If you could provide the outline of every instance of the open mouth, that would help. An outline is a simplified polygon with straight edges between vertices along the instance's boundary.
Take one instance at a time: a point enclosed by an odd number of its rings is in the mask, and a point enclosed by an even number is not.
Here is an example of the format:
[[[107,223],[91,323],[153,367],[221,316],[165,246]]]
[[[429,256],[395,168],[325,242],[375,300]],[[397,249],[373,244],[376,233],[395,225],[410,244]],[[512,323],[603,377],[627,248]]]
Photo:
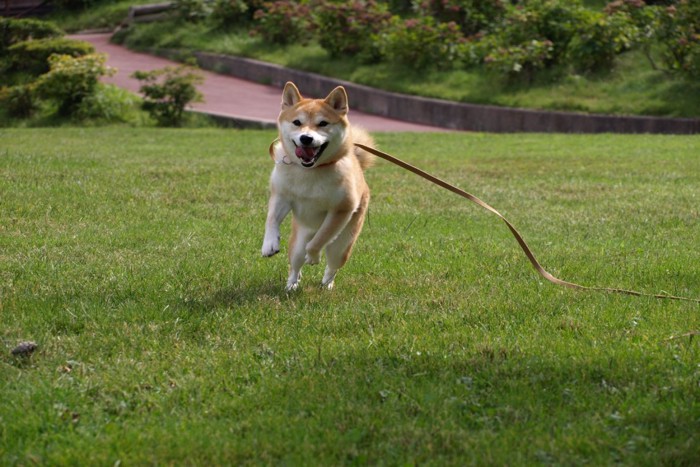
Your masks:
[[[328,145],[328,142],[316,147],[308,146],[297,146],[295,142],[295,155],[300,159],[302,166],[309,168],[313,166],[321,156],[324,151]]]

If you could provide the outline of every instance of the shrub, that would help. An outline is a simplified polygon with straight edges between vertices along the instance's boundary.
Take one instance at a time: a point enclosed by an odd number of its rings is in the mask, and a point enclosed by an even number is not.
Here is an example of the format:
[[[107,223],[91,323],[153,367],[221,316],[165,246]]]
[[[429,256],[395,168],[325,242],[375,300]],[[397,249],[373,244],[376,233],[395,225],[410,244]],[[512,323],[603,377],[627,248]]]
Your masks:
[[[75,114],[82,102],[96,91],[100,77],[111,74],[115,71],[105,65],[106,58],[105,54],[91,54],[78,57],[56,54],[49,57],[50,71],[40,77],[36,82],[37,93],[40,97],[55,100],[58,104],[58,113],[63,116],[69,116]]]
[[[25,71],[37,76],[49,71],[49,57],[54,54],[61,55],[67,55],[73,57],[85,56],[94,52],[94,47],[90,44],[86,42],[65,38],[45,38],[47,39],[30,40],[17,43],[11,46],[8,50],[11,69],[17,71]]]
[[[551,42],[551,52],[547,61],[546,66],[558,64],[565,55],[567,49],[577,30],[583,8],[578,0],[565,1],[561,0],[531,0],[521,6],[509,7],[505,20],[497,34],[501,42],[507,47],[518,46],[522,45],[525,49],[531,41],[546,42]]]
[[[637,28],[628,16],[622,12],[618,12],[607,15],[590,11],[581,16],[581,20],[576,33],[569,46],[568,57],[572,65],[579,71],[583,72],[604,70],[612,67],[615,57],[620,53],[630,49],[637,40],[639,33]]]
[[[466,41],[459,28],[454,22],[444,23],[437,23],[433,17],[428,16],[415,19],[410,19],[403,21],[395,20],[394,25],[387,34],[382,37],[384,52],[389,59],[419,69],[434,67],[440,69],[448,69],[461,59]]]
[[[659,17],[658,13],[659,9],[654,7],[647,7],[647,3],[652,4],[652,0],[646,3],[642,0],[616,0],[606,5],[604,11],[609,15],[613,15],[620,14],[625,15],[632,26],[634,34],[630,38],[632,42],[632,47],[638,47],[642,49],[654,69],[658,69],[652,56],[652,49],[654,37],[659,26]]]
[[[382,3],[386,4],[390,12],[397,15],[405,15],[410,14],[416,10],[417,6],[416,0],[383,0]]]
[[[35,39],[41,39],[55,37],[59,37],[64,34],[62,30],[53,23],[34,19],[12,19],[0,18],[0,56],[5,55],[9,47],[17,43]]]
[[[700,3],[696,1],[680,0],[677,4],[661,9],[659,16],[659,26],[657,32],[657,37],[662,49],[662,59],[669,70],[682,73],[691,78],[700,78]]]
[[[214,24],[224,27],[238,25],[246,24],[252,21],[255,12],[263,6],[263,2],[259,0],[216,0],[213,5],[212,12],[210,18]]]
[[[658,27],[658,9],[653,7],[647,7],[647,4],[642,0],[616,0],[607,4],[603,11],[608,15],[624,15],[634,28],[634,34],[632,37],[635,43],[646,43],[654,34],[655,29]],[[649,1],[646,3],[653,3]]]
[[[570,43],[576,35],[584,9],[578,0],[571,1],[555,0],[533,0],[516,6],[508,6],[506,14],[500,24],[495,27],[493,32],[482,37],[478,43],[472,48],[473,54],[479,56],[488,68],[495,70],[511,79],[521,75],[529,80],[533,79],[536,73],[541,70],[560,66],[564,63]]]
[[[506,11],[506,1],[502,0],[422,0],[416,3],[416,9],[421,16],[433,16],[438,22],[445,23],[454,22],[459,26],[463,34],[467,36],[473,35],[488,29],[502,18]]]
[[[333,56],[360,54],[366,59],[376,59],[379,53],[377,45],[377,35],[388,27],[391,21],[391,15],[385,5],[372,0],[356,0],[348,2],[335,3],[327,0],[322,0],[314,9],[317,36],[322,47]]]
[[[212,7],[209,1],[203,0],[173,0],[173,8],[178,17],[187,22],[197,22],[206,19],[212,12]]]
[[[56,5],[59,9],[73,10],[77,10],[86,9],[100,2],[100,0],[52,0],[52,4]]]
[[[177,67],[168,67],[147,72],[143,71],[137,71],[132,76],[144,83],[139,90],[144,94],[143,109],[150,113],[161,126],[180,126],[183,120],[185,107],[192,102],[202,102],[202,95],[197,91],[196,86],[204,81],[202,75],[196,72],[192,67],[182,65]]]
[[[301,41],[299,42],[306,43],[310,32],[311,23],[310,18],[310,9],[308,5],[297,2],[285,0],[271,2],[264,2],[262,8],[257,10],[254,15],[256,26],[253,31],[255,34],[259,34],[267,41],[282,44],[286,44]]]
[[[520,76],[524,76],[529,81],[533,79],[537,71],[546,68],[548,63],[551,61],[554,48],[552,42],[547,40],[534,40],[509,47],[493,47],[483,60],[488,69],[494,70],[510,79]]]
[[[37,110],[38,106],[33,84],[19,85],[0,89],[0,103],[6,110],[10,117],[19,118],[28,118]]]
[[[94,92],[85,97],[77,107],[74,116],[81,121],[125,122],[131,120],[136,119],[132,116],[138,112],[136,104],[139,99],[129,92],[120,88],[111,85],[99,84]]]

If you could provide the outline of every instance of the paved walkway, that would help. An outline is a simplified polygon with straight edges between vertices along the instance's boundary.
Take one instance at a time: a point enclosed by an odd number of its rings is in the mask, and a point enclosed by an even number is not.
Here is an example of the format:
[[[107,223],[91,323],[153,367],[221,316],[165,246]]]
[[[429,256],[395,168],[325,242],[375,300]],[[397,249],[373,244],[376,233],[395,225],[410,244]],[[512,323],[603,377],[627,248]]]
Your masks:
[[[191,106],[196,110],[212,114],[244,120],[274,124],[280,109],[281,89],[243,80],[238,78],[202,70],[205,80],[198,88],[204,97],[204,102]],[[177,65],[176,62],[148,54],[134,52],[124,47],[109,43],[110,34],[82,34],[71,37],[91,43],[97,51],[108,54],[107,65],[116,68],[117,72],[114,76],[105,78],[104,82],[110,83],[137,93],[141,83],[130,75],[137,70],[145,71]],[[447,131],[440,128],[389,119],[352,110],[352,98],[350,94],[350,120],[354,123],[374,132],[392,131],[399,132],[434,132]]]

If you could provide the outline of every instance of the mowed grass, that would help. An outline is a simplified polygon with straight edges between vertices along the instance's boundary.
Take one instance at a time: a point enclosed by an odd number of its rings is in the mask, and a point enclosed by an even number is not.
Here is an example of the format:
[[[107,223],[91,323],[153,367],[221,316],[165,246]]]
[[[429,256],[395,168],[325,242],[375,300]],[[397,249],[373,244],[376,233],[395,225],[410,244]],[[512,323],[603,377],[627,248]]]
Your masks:
[[[700,339],[684,335],[700,329],[700,304],[567,290],[540,280],[500,220],[467,202],[382,161],[366,174],[373,193],[369,218],[349,264],[339,273],[334,291],[319,290],[322,267],[307,267],[300,292],[285,295],[286,254],[263,260],[260,253],[271,163],[266,153],[272,131],[112,129],[0,130],[0,464],[276,464],[309,465],[359,464],[508,465],[555,464],[698,465],[700,461]],[[587,284],[700,297],[700,138],[691,136],[539,135],[460,134],[377,134],[378,146],[462,187],[497,207],[519,228],[545,267],[564,279]],[[13,358],[9,351],[22,340],[35,340],[40,347],[29,360]]]

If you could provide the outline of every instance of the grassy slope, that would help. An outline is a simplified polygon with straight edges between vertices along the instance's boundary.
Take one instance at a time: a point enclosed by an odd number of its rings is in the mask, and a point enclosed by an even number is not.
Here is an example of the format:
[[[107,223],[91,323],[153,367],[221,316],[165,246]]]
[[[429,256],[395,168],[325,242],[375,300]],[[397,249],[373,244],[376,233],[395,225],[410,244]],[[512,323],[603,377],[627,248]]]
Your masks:
[[[0,463],[208,463],[246,462],[322,464],[356,462],[478,464],[698,464],[699,456],[698,339],[664,340],[700,328],[699,305],[570,291],[538,280],[500,220],[383,162],[367,173],[374,194],[369,219],[354,255],[331,293],[316,289],[322,270],[308,267],[302,293],[285,296],[286,257],[259,258],[270,164],[265,152],[273,133],[211,130],[65,129],[57,130],[0,130],[0,323]],[[381,147],[466,188],[502,210],[520,229],[547,268],[568,280],[700,296],[700,253],[697,248],[700,140],[695,137],[512,135],[387,135],[377,137]],[[8,352],[21,339],[38,340],[40,349],[29,362],[13,361]]]
[[[319,45],[313,42],[306,45],[277,46],[263,43],[259,38],[251,37],[245,32],[224,32],[210,29],[204,25],[158,23],[139,26],[129,33],[125,43],[131,47],[140,48],[158,47],[208,51],[252,57],[294,68],[310,71],[392,91],[465,102],[555,110],[563,110],[613,114],[635,114],[683,117],[700,117],[700,84],[677,78],[652,69],[643,54],[637,52],[621,55],[616,70],[593,76],[570,76],[558,79],[545,77],[532,84],[509,84],[482,70],[422,71],[386,64],[366,64],[354,59],[331,59]]]
[[[49,15],[49,19],[61,25],[66,31],[73,32],[84,30],[100,29],[104,28],[113,30],[127,17],[130,7],[136,5],[158,3],[151,0],[111,0],[108,2],[100,2],[85,9],[80,10],[58,10]]]
[[[282,46],[266,44],[258,38],[250,37],[247,31],[231,32],[213,30],[202,24],[157,23],[139,26],[126,41],[131,47],[142,48],[158,46],[210,51],[251,57],[398,92],[465,102],[532,108],[614,114],[633,114],[699,118],[700,114],[700,84],[677,78],[651,68],[643,54],[636,52],[622,55],[615,69],[610,72],[593,76],[571,76],[561,79],[542,78],[536,83],[507,84],[498,78],[482,71],[455,70],[450,72],[422,71],[384,64],[368,65],[353,59],[332,60],[317,43]],[[125,17],[131,4],[152,3],[148,0],[120,1],[95,5],[82,12],[57,13],[51,18],[67,30],[74,31],[104,27],[113,28]],[[591,8],[600,9],[606,2],[590,1],[585,3]]]

